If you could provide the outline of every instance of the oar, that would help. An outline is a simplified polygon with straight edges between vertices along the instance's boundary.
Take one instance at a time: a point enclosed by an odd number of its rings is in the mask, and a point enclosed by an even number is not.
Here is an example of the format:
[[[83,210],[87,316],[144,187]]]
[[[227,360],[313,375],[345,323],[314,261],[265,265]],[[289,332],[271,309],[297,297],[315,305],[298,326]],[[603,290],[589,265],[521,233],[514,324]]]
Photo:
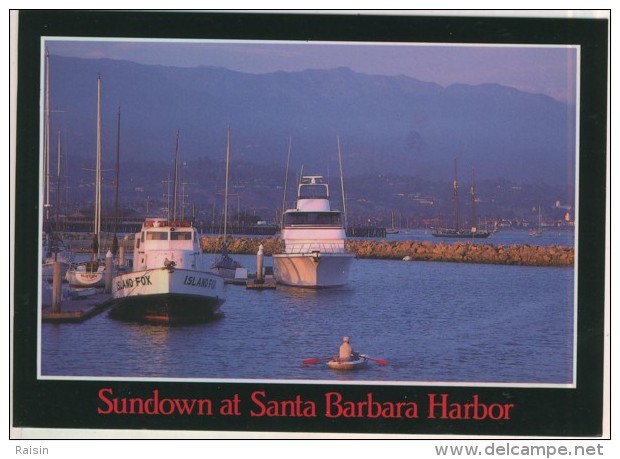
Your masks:
[[[384,366],[388,365],[388,361],[384,359],[380,359],[374,358],[371,357],[366,355],[360,354],[361,356],[362,357],[375,362],[379,364]]]
[[[333,358],[330,356],[331,357],[313,358],[304,360],[301,362],[305,365],[315,364],[323,361],[330,360]]]

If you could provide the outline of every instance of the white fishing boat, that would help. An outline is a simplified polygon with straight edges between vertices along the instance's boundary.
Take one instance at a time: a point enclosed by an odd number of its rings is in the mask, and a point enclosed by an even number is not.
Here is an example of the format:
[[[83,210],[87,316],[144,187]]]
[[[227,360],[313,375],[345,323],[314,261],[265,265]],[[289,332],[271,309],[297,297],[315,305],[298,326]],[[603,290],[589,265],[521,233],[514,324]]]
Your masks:
[[[179,136],[177,132],[177,146],[175,156],[175,179],[172,221],[165,218],[153,218],[145,220],[140,232],[135,235],[133,257],[133,271],[115,276],[112,282],[112,293],[115,304],[110,312],[110,316],[118,319],[168,323],[182,323],[206,321],[215,318],[225,300],[223,279],[209,271],[206,257],[202,253],[198,231],[189,221],[177,220],[177,210],[179,171]]]
[[[115,303],[110,312],[110,316],[119,319],[169,323],[181,323],[210,320],[216,316],[225,300],[223,278],[210,273],[200,247],[198,231],[188,222],[167,221],[163,219],[147,219],[135,239],[133,257],[133,271],[115,277],[112,282],[112,292]]]
[[[281,238],[284,244],[284,253],[273,254],[274,273],[278,282],[290,286],[315,288],[340,286],[348,283],[350,267],[356,254],[345,251],[346,236],[343,211],[331,210],[329,188],[322,176],[302,176],[298,188],[296,208],[284,211]]]
[[[101,184],[102,180],[101,159],[101,76],[98,74],[97,83],[97,118],[96,141],[95,193],[94,223],[93,228],[94,234],[92,248],[92,260],[83,263],[72,265],[67,272],[65,277],[71,287],[103,287],[105,284],[105,263],[100,261],[99,240],[101,229]]]

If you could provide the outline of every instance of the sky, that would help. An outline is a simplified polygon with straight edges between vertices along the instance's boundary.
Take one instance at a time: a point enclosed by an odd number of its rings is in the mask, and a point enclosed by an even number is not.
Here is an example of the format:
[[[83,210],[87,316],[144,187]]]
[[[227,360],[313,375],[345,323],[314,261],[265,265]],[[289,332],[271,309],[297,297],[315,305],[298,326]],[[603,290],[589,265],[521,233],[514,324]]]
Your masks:
[[[378,75],[403,75],[444,86],[456,83],[470,84],[495,83],[534,93],[541,93],[562,101],[574,103],[578,62],[578,48],[565,46],[492,46],[401,44],[307,42],[303,43],[243,41],[169,41],[138,40],[130,41],[61,40],[47,41],[48,52],[53,55],[87,58],[105,58],[127,60],[143,64],[183,67],[214,66],[249,73],[262,73],[348,67],[357,72]]]

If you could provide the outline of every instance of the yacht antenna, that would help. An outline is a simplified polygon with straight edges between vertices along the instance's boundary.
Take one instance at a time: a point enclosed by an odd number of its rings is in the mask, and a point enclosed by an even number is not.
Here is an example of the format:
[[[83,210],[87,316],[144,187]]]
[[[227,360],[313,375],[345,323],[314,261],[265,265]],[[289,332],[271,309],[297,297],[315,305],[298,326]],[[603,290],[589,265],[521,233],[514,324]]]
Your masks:
[[[341,189],[343,206],[344,224],[346,228],[347,215],[346,206],[346,200],[345,196],[343,176],[342,161],[340,142],[339,136],[337,136],[337,140],[339,160],[340,173]]]
[[[287,185],[289,172],[289,168],[291,151],[292,141],[292,137],[289,137],[289,145],[287,158],[287,162],[285,179],[283,197],[282,211],[281,220],[281,227],[283,227],[284,223],[284,216],[286,209],[286,199]]]
[[[175,172],[173,184],[173,220],[176,221],[177,217],[177,200],[178,196],[179,174],[179,130],[177,130],[176,142],[175,161]]]

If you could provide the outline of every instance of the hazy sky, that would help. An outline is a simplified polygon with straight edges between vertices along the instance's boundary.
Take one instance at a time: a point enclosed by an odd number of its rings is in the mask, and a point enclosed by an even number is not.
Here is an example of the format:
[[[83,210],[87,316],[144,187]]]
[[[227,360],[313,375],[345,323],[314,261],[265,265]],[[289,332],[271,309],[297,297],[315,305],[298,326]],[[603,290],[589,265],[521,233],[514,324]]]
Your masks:
[[[251,73],[346,67],[362,73],[386,75],[406,75],[423,81],[434,82],[444,86],[454,83],[476,84],[485,83],[496,83],[533,93],[542,93],[563,101],[574,102],[578,48],[559,46],[488,46],[381,44],[353,44],[314,42],[307,43],[220,41],[90,41],[56,40],[46,42],[51,55],[70,56],[88,58],[106,58],[128,60],[140,63],[182,67],[215,66]]]

